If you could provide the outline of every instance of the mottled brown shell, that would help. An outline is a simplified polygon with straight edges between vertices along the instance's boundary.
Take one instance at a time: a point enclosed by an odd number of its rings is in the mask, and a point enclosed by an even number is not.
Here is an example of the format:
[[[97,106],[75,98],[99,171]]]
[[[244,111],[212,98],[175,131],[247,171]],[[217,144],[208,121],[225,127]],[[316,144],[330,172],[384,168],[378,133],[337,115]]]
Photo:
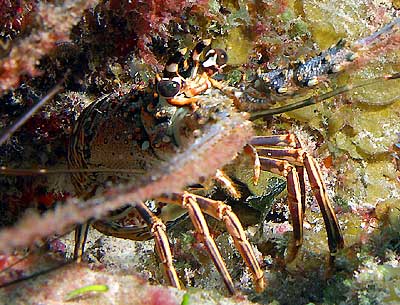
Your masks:
[[[72,175],[72,181],[78,195],[84,197],[92,195],[101,184],[109,180],[113,181],[117,178],[127,178],[127,174],[121,174],[117,169],[131,169],[139,175],[143,174],[147,170],[153,167],[157,160],[141,120],[141,109],[147,96],[144,92],[121,97],[109,95],[100,98],[84,110],[80,116],[78,122],[70,139],[68,161],[70,168],[79,169],[116,169],[116,173],[77,173]],[[134,173],[129,175],[129,178],[135,177]]]

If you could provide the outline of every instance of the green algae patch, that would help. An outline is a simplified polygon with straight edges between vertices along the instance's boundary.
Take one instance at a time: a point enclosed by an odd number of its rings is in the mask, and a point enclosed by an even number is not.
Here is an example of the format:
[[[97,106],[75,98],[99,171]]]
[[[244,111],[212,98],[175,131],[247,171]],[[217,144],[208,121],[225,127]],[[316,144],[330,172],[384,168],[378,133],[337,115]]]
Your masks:
[[[190,294],[186,293],[185,293],[182,298],[182,300],[181,305],[190,305]]]
[[[365,173],[366,191],[365,201],[372,204],[376,205],[376,203],[389,199],[394,195],[392,194],[398,193],[398,185],[396,181],[394,176],[395,170],[393,164],[383,161],[379,162],[371,163],[366,167]]]
[[[95,285],[90,285],[79,288],[69,292],[65,298],[65,301],[69,301],[89,294],[96,293],[103,293],[108,291],[109,289],[110,288],[106,285],[99,284]]]
[[[249,55],[252,51],[253,47],[253,43],[250,36],[244,32],[247,30],[240,28],[233,28],[229,33],[227,37],[225,42],[225,46],[228,52],[229,60],[230,65],[238,65],[246,63]]]
[[[398,304],[400,301],[400,295],[398,287],[400,286],[400,267],[394,257],[382,264],[372,260],[373,259],[367,260],[357,273],[353,282],[353,287],[354,291],[358,292],[361,304],[371,304],[368,302],[372,299],[378,300],[377,304]]]
[[[346,151],[353,159],[362,159],[362,157],[357,151],[357,149],[350,138],[346,136],[346,134],[342,132],[338,131],[335,136],[336,148],[342,150]]]
[[[374,6],[368,3],[354,0],[350,1],[330,0],[312,0],[310,1],[304,1],[303,6],[304,17],[308,20],[310,30],[312,33],[314,39],[319,45],[321,49],[325,49],[336,43],[341,38],[346,37],[352,40],[354,40],[364,35],[366,31],[367,25],[365,20],[365,16],[372,12]]]
[[[389,105],[400,100],[400,80],[393,80],[387,81],[378,82],[374,84],[359,88],[348,95],[362,103],[373,106],[374,105],[380,106]],[[382,57],[380,57],[363,69],[352,74],[351,79],[352,84],[356,84],[366,80],[372,79],[396,73],[400,70],[400,52],[396,51]]]
[[[352,245],[358,244],[360,241],[363,235],[365,234],[362,227],[362,221],[359,215],[356,215],[352,213],[346,213],[341,215],[340,216],[340,221],[344,224],[342,230],[343,228],[343,235],[346,245],[347,249],[348,248],[352,247]]]
[[[378,204],[375,210],[376,216],[382,223],[392,226],[399,226],[400,222],[400,198],[395,198],[397,199],[389,199]]]
[[[332,141],[336,143],[337,148],[347,152],[355,159],[361,159],[362,156],[371,156],[386,153],[397,139],[397,135],[400,131],[400,125],[398,124],[400,116],[400,100],[387,107],[356,107],[352,105],[347,105],[342,107],[329,118],[329,132]]]

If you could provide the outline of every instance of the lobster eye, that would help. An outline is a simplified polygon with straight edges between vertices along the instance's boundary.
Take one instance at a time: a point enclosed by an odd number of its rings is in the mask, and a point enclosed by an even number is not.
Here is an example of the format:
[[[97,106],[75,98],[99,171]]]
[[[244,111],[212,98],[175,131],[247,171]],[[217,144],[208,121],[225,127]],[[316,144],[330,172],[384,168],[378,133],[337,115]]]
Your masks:
[[[221,49],[210,49],[205,56],[205,61],[202,63],[203,67],[208,68],[217,68],[217,69],[221,68],[225,66],[228,60],[228,56],[225,50]]]
[[[216,60],[216,64],[220,67],[226,65],[226,64],[228,60],[228,56],[225,50],[221,49],[215,49],[217,57]]]
[[[175,95],[179,93],[181,87],[179,83],[175,81],[171,80],[160,80],[157,84],[157,90],[160,95],[166,98],[171,98],[175,96]]]

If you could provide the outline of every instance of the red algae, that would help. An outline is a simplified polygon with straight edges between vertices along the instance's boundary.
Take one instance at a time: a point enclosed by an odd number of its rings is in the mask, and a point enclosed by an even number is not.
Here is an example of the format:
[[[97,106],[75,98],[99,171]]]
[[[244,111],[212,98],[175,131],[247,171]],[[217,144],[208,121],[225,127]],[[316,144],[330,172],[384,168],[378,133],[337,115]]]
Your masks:
[[[34,76],[42,74],[36,67],[37,63],[41,57],[48,53],[55,48],[57,42],[68,40],[70,31],[80,18],[81,12],[97,2],[94,0],[91,1],[66,1],[63,6],[59,7],[49,4],[40,4],[35,12],[37,20],[38,28],[34,30],[32,29],[31,34],[25,38],[17,42],[13,42],[11,47],[10,54],[5,58],[0,58],[0,92],[14,88],[19,84],[20,78],[25,75]]]
[[[5,39],[10,40],[14,38],[20,34],[20,32],[24,32],[28,30],[34,23],[34,18],[35,12],[37,8],[37,1],[21,0],[0,0],[0,28],[2,32],[1,34]],[[2,43],[6,43],[3,40]]]
[[[152,287],[147,291],[147,295],[143,300],[143,305],[177,305],[180,303],[176,301],[176,297],[172,295],[169,291],[163,288],[156,287]]]

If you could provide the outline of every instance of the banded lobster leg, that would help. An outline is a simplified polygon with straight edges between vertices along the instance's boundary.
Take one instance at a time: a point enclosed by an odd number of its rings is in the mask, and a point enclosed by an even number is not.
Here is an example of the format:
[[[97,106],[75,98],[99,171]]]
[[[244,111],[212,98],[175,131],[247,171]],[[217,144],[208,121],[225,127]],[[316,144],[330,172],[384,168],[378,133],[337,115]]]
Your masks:
[[[171,250],[169,244],[168,238],[166,234],[166,228],[162,221],[152,213],[146,205],[142,202],[135,203],[135,208],[149,227],[150,231],[154,238],[155,242],[156,251],[162,262],[166,276],[168,280],[170,285],[179,289],[180,288],[179,280],[172,262],[173,258]]]
[[[166,226],[162,220],[158,217],[142,202],[137,202],[126,208],[125,211],[128,212],[134,209],[147,226],[146,231],[143,227],[126,226],[128,227],[114,225],[114,227],[111,219],[103,220],[97,220],[93,223],[93,227],[104,234],[120,238],[135,240],[146,240],[154,237],[156,251],[163,265],[163,268],[169,285],[181,289],[179,279],[173,264],[173,257],[166,232]]]
[[[166,232],[166,227],[162,220],[153,214],[147,206],[142,202],[138,202],[133,205],[133,207],[148,226],[150,233],[149,237],[146,236],[142,239],[146,239],[150,237],[154,237],[156,251],[163,265],[164,271],[169,284],[169,285],[181,289],[179,279],[173,264],[173,257]],[[93,223],[93,225],[96,229],[105,234],[127,239],[140,240],[138,236],[143,235],[143,228],[136,228],[112,227],[109,222],[98,220]],[[81,262],[88,232],[91,223],[87,222],[76,227],[75,232],[75,239],[74,258],[78,263]]]
[[[320,208],[324,221],[328,238],[328,244],[332,261],[337,250],[344,248],[344,241],[336,215],[328,197],[325,184],[323,180],[320,168],[316,160],[303,149],[295,136],[291,134],[286,135],[264,136],[255,137],[250,141],[250,145],[256,149],[256,154],[255,159],[259,159],[260,169],[268,171],[282,176],[287,179],[288,199],[289,210],[292,218],[294,241],[290,244],[286,258],[287,263],[294,260],[301,245],[303,240],[303,222],[305,207],[305,199],[304,168],[306,170],[314,196]]]
[[[185,192],[183,193],[175,193],[157,198],[157,200],[167,203],[177,204],[188,210],[189,215],[196,230],[207,249],[209,254],[222,277],[230,293],[234,294],[234,289],[232,281],[217,247],[209,232],[208,227],[204,218],[203,212],[219,220],[224,221],[229,234],[232,236],[235,245],[253,276],[253,280],[256,291],[260,292],[264,290],[266,285],[264,274],[259,265],[251,245],[247,239],[240,221],[230,207],[222,202]]]

